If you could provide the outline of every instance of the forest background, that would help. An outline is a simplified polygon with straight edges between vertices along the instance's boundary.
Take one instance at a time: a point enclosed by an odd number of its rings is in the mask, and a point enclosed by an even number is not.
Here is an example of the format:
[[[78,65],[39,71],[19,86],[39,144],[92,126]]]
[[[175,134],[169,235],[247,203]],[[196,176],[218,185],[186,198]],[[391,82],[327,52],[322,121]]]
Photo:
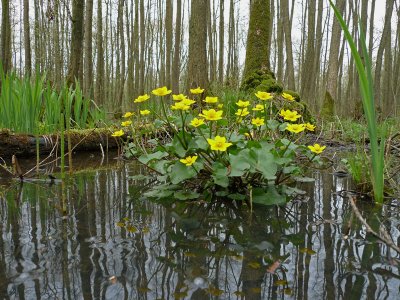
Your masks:
[[[195,84],[207,88],[209,93],[220,94],[225,89],[239,89],[242,80],[246,51],[250,5],[263,5],[269,13],[270,37],[267,41],[270,67],[277,79],[285,88],[298,92],[314,113],[319,113],[324,105],[332,108],[333,112],[341,116],[357,118],[362,115],[361,102],[356,69],[340,28],[333,16],[333,12],[327,0],[190,0],[13,0],[2,0],[1,13],[1,61],[6,72],[13,71],[22,76],[46,76],[55,88],[61,88],[64,81],[73,84],[76,77],[82,85],[85,96],[92,99],[109,111],[118,111],[130,107],[134,98],[159,86],[166,85],[172,88],[175,93],[184,92]],[[353,1],[336,0],[335,3],[343,15],[354,37],[358,37],[361,25],[366,33],[369,53],[372,59],[377,107],[381,117],[394,116],[398,114],[400,87],[397,83],[400,75],[400,9],[398,1],[357,0]],[[191,57],[195,56],[197,60],[198,65],[191,63]]]

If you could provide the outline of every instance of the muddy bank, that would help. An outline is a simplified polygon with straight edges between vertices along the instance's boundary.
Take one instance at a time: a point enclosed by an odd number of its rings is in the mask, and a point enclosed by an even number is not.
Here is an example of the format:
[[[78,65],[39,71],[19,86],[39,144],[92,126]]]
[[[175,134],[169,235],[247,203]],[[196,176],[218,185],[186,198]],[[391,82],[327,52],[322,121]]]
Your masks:
[[[37,137],[26,134],[16,134],[12,133],[7,130],[0,131],[0,157],[6,158],[15,155],[19,157],[36,156],[37,142],[39,143],[39,154],[44,155],[48,154],[53,151],[59,153],[61,148],[60,145],[60,135],[58,134],[41,135]],[[118,148],[119,144],[118,140],[111,136],[112,132],[106,129],[90,129],[92,130],[72,131],[69,134],[71,143],[71,147],[75,152],[82,151],[99,151]],[[68,147],[67,146],[68,135],[65,133],[65,150],[67,151]]]

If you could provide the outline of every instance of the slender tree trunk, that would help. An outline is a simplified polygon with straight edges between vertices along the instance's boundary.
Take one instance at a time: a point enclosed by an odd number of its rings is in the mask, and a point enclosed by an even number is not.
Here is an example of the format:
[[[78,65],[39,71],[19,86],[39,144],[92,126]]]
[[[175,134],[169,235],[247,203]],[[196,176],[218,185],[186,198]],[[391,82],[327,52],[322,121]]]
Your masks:
[[[174,44],[174,51],[172,69],[172,89],[174,93],[178,93],[179,91],[180,69],[181,62],[180,64],[181,59],[180,55],[181,47],[181,33],[182,5],[181,0],[177,0],[176,9],[175,33]]]
[[[277,54],[277,64],[276,77],[278,81],[284,82],[284,39],[283,22],[283,18],[281,15],[281,7],[280,9],[281,4],[277,0],[276,13],[277,19],[276,40],[276,47],[275,47]]]
[[[287,85],[290,90],[295,90],[295,85],[294,64],[293,57],[292,38],[291,34],[292,30],[292,24],[289,17],[289,4],[288,0],[281,0],[281,16],[283,23],[283,27],[285,38],[286,60]]]
[[[140,94],[144,94],[145,70],[145,46],[146,38],[145,40],[146,34],[145,36],[146,31],[145,24],[145,17],[144,0],[140,0],[139,15],[140,13],[140,49],[139,54],[140,52],[139,71],[139,92]]]
[[[103,28],[102,5],[102,1],[98,1],[97,10],[97,23],[96,40],[97,56],[97,60],[96,67],[97,65],[96,76],[95,99],[100,105],[104,105],[104,60],[103,37]]]
[[[171,69],[172,55],[173,32],[172,26],[173,24],[173,5],[171,0],[166,0],[165,28],[166,48],[165,72],[166,76],[164,77],[166,78],[165,82],[168,87],[171,87],[172,82],[171,77],[171,73],[172,73]]]
[[[92,41],[92,34],[93,12],[93,0],[87,0],[85,22],[85,43],[84,76],[84,86],[85,96],[89,98],[93,98],[93,64]]]
[[[218,61],[219,65],[218,70],[219,74],[218,75],[218,80],[220,84],[222,84],[224,80],[224,37],[225,33],[224,24],[224,0],[220,0],[219,3],[219,53],[219,57]]]
[[[83,0],[73,0],[72,5],[72,21],[71,44],[71,52],[70,57],[69,68],[67,78],[67,85],[74,85],[75,79],[81,80],[82,77],[80,73],[81,64],[83,51],[82,52],[83,40],[84,12],[85,1]]]
[[[24,0],[24,9],[23,13],[24,17],[23,16],[24,34],[24,43],[25,63],[25,74],[30,77],[32,69],[31,52],[30,29],[29,20],[29,0]]]

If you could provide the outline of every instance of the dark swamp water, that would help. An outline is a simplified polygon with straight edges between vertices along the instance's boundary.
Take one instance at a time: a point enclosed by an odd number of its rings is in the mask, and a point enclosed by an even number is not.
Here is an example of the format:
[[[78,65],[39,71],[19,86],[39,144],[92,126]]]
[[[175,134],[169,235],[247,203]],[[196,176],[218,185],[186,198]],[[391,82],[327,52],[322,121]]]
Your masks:
[[[351,188],[348,178],[337,178],[328,171],[314,173],[315,183],[302,186],[309,193],[306,199],[292,202],[281,208],[256,206],[251,214],[247,207],[232,203],[180,202],[156,203],[141,198],[141,191],[146,182],[134,181],[129,177],[146,172],[142,167],[134,163],[127,164],[112,159],[101,164],[97,156],[75,157],[74,168],[93,166],[93,168],[79,171],[67,179],[66,184],[36,181],[20,184],[16,181],[2,181],[0,185],[0,299],[400,299],[400,277],[397,254],[368,235],[352,213],[349,203],[336,193]],[[362,205],[363,216],[373,225],[382,222],[389,228],[395,243],[399,241],[400,219],[396,202],[380,208]],[[63,216],[63,207],[68,213]]]

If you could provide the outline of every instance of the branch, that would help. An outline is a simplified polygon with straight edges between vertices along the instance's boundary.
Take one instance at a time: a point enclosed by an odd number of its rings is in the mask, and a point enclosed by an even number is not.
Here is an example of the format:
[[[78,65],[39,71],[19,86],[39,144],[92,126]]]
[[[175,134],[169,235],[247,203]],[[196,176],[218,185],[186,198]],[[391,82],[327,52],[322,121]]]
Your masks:
[[[388,246],[400,254],[400,248],[396,245],[394,243],[391,237],[388,233],[383,227],[383,225],[380,226],[380,234],[376,232],[370,227],[366,221],[362,216],[355,203],[355,198],[351,196],[348,196],[349,201],[352,208],[356,216],[360,221],[366,228],[367,233],[370,233],[383,242]]]

